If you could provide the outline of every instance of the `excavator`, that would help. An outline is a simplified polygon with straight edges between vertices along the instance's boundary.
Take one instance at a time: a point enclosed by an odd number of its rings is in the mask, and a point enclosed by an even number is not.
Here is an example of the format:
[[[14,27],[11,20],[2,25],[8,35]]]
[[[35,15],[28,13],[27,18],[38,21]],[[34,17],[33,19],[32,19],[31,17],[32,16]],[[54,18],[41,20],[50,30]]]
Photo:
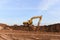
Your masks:
[[[29,20],[27,22],[23,22],[24,26],[27,27],[31,27],[32,30],[39,30],[40,29],[39,26],[40,28],[40,23],[42,19],[42,16],[35,16],[33,17]],[[39,20],[36,28],[35,26],[34,26],[32,21],[34,20],[32,19],[36,19],[39,18]]]

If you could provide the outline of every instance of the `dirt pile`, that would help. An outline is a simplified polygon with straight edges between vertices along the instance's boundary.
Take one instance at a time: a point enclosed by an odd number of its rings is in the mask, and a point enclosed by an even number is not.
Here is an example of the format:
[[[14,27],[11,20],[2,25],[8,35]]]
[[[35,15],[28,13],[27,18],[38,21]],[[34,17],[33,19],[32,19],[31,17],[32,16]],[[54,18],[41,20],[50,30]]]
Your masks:
[[[19,25],[15,25],[9,26],[10,25],[0,23],[0,30],[18,30],[27,31],[31,31],[33,30],[29,27],[24,27],[23,25],[17,26]],[[60,23],[55,24],[42,26],[39,27],[40,31],[45,32],[60,32]],[[37,27],[36,25],[35,27]]]
[[[55,24],[49,25],[41,26],[40,29],[41,31],[48,32],[60,32],[60,23]]]

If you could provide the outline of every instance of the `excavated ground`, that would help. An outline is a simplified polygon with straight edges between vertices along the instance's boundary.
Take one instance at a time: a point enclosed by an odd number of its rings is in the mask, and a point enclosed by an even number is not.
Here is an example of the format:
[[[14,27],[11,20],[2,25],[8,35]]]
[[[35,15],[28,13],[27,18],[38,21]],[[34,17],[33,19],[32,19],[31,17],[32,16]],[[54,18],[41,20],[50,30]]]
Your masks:
[[[8,30],[0,30],[0,40],[60,40],[60,33],[54,32],[55,33],[51,32],[39,32],[29,31],[25,31],[13,30],[15,31],[11,30],[12,31]]]

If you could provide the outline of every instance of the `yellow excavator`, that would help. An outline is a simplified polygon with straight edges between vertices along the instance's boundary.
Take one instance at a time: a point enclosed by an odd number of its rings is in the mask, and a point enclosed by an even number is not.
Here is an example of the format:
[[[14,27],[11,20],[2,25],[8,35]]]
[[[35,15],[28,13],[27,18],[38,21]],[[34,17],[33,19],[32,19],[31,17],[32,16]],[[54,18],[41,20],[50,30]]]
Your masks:
[[[32,17],[29,21],[28,19],[28,22],[23,22],[24,26],[27,27],[32,27],[33,30],[36,30],[37,27],[33,27],[32,23],[34,22],[32,22],[34,18],[35,19],[39,18],[38,25],[37,24],[39,30],[41,19],[42,21],[42,16],[36,16]]]

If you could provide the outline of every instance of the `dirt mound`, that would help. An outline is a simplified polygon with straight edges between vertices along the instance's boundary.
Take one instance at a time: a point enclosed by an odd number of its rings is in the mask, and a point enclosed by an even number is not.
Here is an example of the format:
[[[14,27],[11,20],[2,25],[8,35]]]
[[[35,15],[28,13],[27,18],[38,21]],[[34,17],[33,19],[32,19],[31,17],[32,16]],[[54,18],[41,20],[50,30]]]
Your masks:
[[[8,26],[10,25],[0,23],[0,30],[18,30],[27,31],[31,31],[33,30],[29,27],[24,27],[24,25],[19,25],[21,26],[16,25]],[[40,31],[45,32],[60,32],[60,23],[55,24],[42,26],[39,27]],[[37,27],[36,25],[35,27]]]
[[[42,31],[49,32],[60,32],[60,23],[56,23],[58,24],[47,25],[43,26],[40,26],[40,30]]]

